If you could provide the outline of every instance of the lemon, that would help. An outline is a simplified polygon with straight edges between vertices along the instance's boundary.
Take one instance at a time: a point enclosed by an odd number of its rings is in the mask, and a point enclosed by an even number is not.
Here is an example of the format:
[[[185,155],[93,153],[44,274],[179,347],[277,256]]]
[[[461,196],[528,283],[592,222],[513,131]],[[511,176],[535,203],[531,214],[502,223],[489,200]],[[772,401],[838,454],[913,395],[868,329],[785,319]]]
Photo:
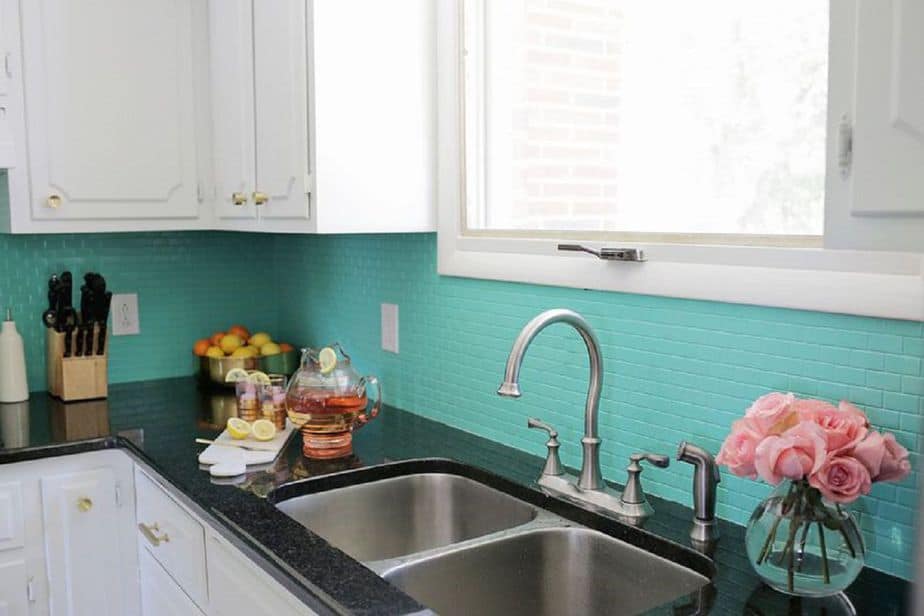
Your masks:
[[[249,372],[247,377],[250,383],[254,384],[265,385],[270,385],[271,381],[265,372],[254,370]]]
[[[336,353],[331,347],[325,347],[319,352],[318,359],[321,373],[326,375],[333,371],[337,363],[337,358]]]
[[[240,380],[244,380],[248,379],[248,375],[247,371],[241,368],[235,368],[228,371],[225,378],[225,382],[236,382]]]
[[[252,424],[252,432],[255,439],[259,441],[267,441],[272,440],[275,436],[277,431],[275,425],[270,421],[266,419],[259,419]]]
[[[251,426],[248,422],[236,417],[232,417],[228,419],[227,426],[227,430],[229,434],[233,439],[240,440],[245,439],[251,432]]]

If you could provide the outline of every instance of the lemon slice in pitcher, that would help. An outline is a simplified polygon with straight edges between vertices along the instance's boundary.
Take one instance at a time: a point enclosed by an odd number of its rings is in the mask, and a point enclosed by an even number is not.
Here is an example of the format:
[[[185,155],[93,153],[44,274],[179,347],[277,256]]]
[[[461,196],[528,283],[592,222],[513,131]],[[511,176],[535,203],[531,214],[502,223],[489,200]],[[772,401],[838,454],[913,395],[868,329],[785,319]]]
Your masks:
[[[226,373],[225,382],[236,382],[240,380],[246,380],[248,377],[248,372],[241,368],[233,368]]]
[[[275,425],[270,421],[266,419],[259,419],[252,424],[252,433],[254,438],[259,441],[271,441],[275,436],[277,431]]]
[[[337,358],[336,353],[331,347],[325,347],[319,352],[318,359],[321,374],[326,375],[333,371],[337,364]]]

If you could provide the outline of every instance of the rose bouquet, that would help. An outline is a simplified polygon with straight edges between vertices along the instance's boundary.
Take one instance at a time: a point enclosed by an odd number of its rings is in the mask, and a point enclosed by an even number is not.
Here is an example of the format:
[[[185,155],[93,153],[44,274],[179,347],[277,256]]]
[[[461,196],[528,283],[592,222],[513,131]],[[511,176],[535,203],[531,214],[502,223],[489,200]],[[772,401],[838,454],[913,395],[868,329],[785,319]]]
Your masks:
[[[841,507],[868,493],[873,482],[902,480],[910,471],[908,451],[897,442],[893,434],[873,431],[866,415],[857,407],[845,401],[836,406],[820,400],[798,399],[793,395],[774,392],[757,399],[741,419],[734,422],[716,460],[734,474],[753,479],[759,478],[778,488],[753,512],[747,533],[748,556],[759,575],[773,587],[788,593],[818,596],[836,593],[850,584],[862,568],[864,549],[862,538],[850,513]]]

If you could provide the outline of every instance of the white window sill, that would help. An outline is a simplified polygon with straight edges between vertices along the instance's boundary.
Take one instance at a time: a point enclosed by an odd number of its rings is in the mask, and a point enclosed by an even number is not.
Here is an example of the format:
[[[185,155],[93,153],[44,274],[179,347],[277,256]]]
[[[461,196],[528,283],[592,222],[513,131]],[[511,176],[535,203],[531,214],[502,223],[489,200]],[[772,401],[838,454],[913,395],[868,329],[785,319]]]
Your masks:
[[[440,225],[438,273],[446,275],[652,295],[924,321],[924,259],[920,255],[815,249],[714,246],[631,245],[645,250],[648,261],[639,263],[603,261],[586,254],[557,252],[557,241],[544,240],[468,237],[456,235]],[[585,243],[598,248],[599,242]]]

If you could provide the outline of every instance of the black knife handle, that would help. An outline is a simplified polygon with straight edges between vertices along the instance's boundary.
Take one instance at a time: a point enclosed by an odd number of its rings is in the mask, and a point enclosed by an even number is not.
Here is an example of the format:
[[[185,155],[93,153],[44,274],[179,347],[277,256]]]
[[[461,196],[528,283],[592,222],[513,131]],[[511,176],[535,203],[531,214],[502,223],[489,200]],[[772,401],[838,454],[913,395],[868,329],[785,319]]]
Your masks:
[[[67,358],[71,356],[72,338],[74,331],[72,327],[66,327],[64,330],[64,346],[63,357]]]
[[[83,355],[84,345],[84,327],[85,326],[81,325],[76,328],[76,335],[74,355],[77,357],[81,357]]]
[[[104,354],[105,350],[106,334],[106,325],[104,321],[100,326],[99,332],[97,338],[97,343],[96,354],[100,355]]]

